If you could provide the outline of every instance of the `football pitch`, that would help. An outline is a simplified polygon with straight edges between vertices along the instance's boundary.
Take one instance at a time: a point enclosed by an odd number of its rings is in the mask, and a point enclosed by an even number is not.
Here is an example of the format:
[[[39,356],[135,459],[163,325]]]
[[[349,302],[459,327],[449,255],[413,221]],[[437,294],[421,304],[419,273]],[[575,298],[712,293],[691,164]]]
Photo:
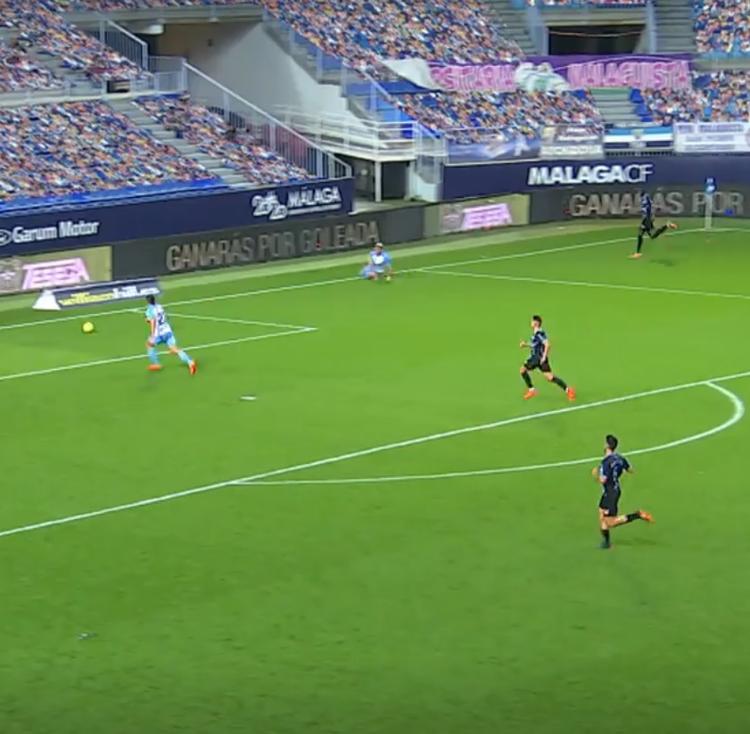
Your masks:
[[[171,355],[160,373],[148,373],[142,303],[54,314],[33,312],[26,302],[5,301],[0,312],[0,434],[3,460],[0,487],[0,565],[2,572],[0,731],[4,734],[256,733],[415,734],[745,733],[749,719],[747,634],[750,500],[745,452],[750,444],[750,346],[746,334],[750,305],[750,233],[732,220],[707,233],[686,219],[678,232],[645,244],[643,260],[629,260],[636,222],[525,228],[393,251],[397,277],[390,283],[357,280],[364,255],[165,280],[163,299],[179,340],[199,362],[195,378]],[[637,474],[624,480],[621,511],[647,508],[657,521],[613,529],[611,551],[598,550],[598,486],[590,477],[608,432],[616,433]],[[552,368],[578,390],[575,404],[535,372],[536,399],[524,403],[520,371],[531,313],[540,313],[552,343]],[[97,326],[92,336],[80,333],[87,318]]]

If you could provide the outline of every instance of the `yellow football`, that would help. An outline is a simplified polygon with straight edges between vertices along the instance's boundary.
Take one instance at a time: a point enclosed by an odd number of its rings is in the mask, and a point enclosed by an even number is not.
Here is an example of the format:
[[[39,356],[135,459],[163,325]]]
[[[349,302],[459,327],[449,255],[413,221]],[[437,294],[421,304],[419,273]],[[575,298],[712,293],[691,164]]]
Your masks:
[[[95,328],[93,323],[89,321],[83,323],[82,328],[83,333],[88,334],[92,334],[95,330]]]

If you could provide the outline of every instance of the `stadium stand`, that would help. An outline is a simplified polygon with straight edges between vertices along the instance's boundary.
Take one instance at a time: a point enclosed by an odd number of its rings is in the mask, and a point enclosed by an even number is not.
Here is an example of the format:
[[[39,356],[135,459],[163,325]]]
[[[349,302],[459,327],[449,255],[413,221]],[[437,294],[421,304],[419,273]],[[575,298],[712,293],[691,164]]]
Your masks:
[[[6,93],[32,89],[51,89],[63,87],[63,81],[49,70],[35,63],[21,43],[15,41],[12,46],[4,44],[0,44],[0,92]]]
[[[311,0],[301,3],[296,0],[264,0],[264,4],[270,13],[326,53],[344,60],[352,67],[377,72],[381,58],[398,59],[418,57],[425,60],[449,63],[480,63],[521,58],[522,53],[516,44],[503,38],[484,13],[481,3],[476,0],[453,2],[449,0]]]
[[[696,36],[696,45],[699,53],[722,56],[742,56],[750,53],[750,0],[694,0],[694,28]]]
[[[247,5],[258,4],[253,0],[58,0],[58,5],[65,10],[90,10],[111,11],[148,8],[159,8],[221,5]]]
[[[92,81],[99,83],[114,79],[120,80],[124,79],[135,80],[145,76],[145,72],[120,54],[104,45],[98,40],[67,22],[54,0],[0,0],[0,25],[17,33],[16,43],[24,46],[30,54],[40,57],[48,57],[53,60],[59,72],[70,71],[82,72]]]
[[[198,147],[200,151],[222,162],[226,167],[238,171],[252,184],[275,184],[294,181],[310,180],[312,176],[305,170],[265,147],[248,131],[229,125],[220,114],[204,106],[192,103],[187,95],[168,95],[157,97],[142,97],[136,101],[145,112],[164,126]]]
[[[502,133],[507,140],[520,136],[536,137],[545,125],[570,123],[602,124],[601,117],[590,95],[583,93],[530,93],[520,92],[501,94],[491,94],[483,92],[461,93],[434,92],[421,94],[399,95],[397,101],[402,111],[434,132],[447,131],[448,139],[460,142],[474,142],[480,140],[487,129]]]
[[[515,5],[525,5],[544,7],[576,8],[579,7],[584,8],[595,7],[608,8],[625,7],[642,6],[646,5],[646,0],[514,0]]]
[[[632,90],[630,96],[636,111],[643,121],[666,125],[676,122],[699,121],[722,121],[747,120],[750,116],[750,73],[746,71],[723,71],[711,73],[694,73],[693,90]]]
[[[0,109],[0,199],[3,205],[26,206],[102,197],[96,195],[147,192],[152,194],[156,190],[179,190],[221,184],[196,162],[182,156],[172,147],[155,139],[100,100]]]

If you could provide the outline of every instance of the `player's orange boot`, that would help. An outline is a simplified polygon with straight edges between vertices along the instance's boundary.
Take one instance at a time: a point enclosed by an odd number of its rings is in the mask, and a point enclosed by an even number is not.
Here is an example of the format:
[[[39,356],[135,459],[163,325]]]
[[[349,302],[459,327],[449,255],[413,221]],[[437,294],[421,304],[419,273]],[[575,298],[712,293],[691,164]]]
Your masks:
[[[195,374],[197,370],[197,363],[193,360],[188,364],[189,371],[191,375],[195,375]]]
[[[642,257],[642,253],[638,252],[636,252],[629,255],[630,260],[631,259],[638,259]]]
[[[154,372],[162,370],[162,365],[157,363],[153,363],[148,365],[148,370]]]
[[[647,512],[643,510],[639,510],[639,514],[642,520],[643,520],[650,523],[654,522],[654,519],[651,513]]]
[[[535,397],[537,394],[537,389],[535,388],[529,388],[523,397],[525,401]]]
[[[569,401],[575,401],[576,397],[576,393],[575,389],[571,386],[567,386],[569,387],[566,390],[566,394],[568,398]]]
[[[678,226],[676,223],[669,221],[668,221],[666,226],[667,226],[668,229],[675,230],[679,227]]]

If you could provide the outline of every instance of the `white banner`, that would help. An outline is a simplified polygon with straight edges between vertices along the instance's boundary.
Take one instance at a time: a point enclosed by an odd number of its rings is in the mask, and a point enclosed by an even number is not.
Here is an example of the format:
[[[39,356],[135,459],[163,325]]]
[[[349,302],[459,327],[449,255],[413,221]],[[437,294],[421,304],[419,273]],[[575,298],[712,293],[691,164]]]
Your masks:
[[[678,153],[741,153],[750,152],[750,122],[715,122],[713,123],[674,123],[674,150]]]

